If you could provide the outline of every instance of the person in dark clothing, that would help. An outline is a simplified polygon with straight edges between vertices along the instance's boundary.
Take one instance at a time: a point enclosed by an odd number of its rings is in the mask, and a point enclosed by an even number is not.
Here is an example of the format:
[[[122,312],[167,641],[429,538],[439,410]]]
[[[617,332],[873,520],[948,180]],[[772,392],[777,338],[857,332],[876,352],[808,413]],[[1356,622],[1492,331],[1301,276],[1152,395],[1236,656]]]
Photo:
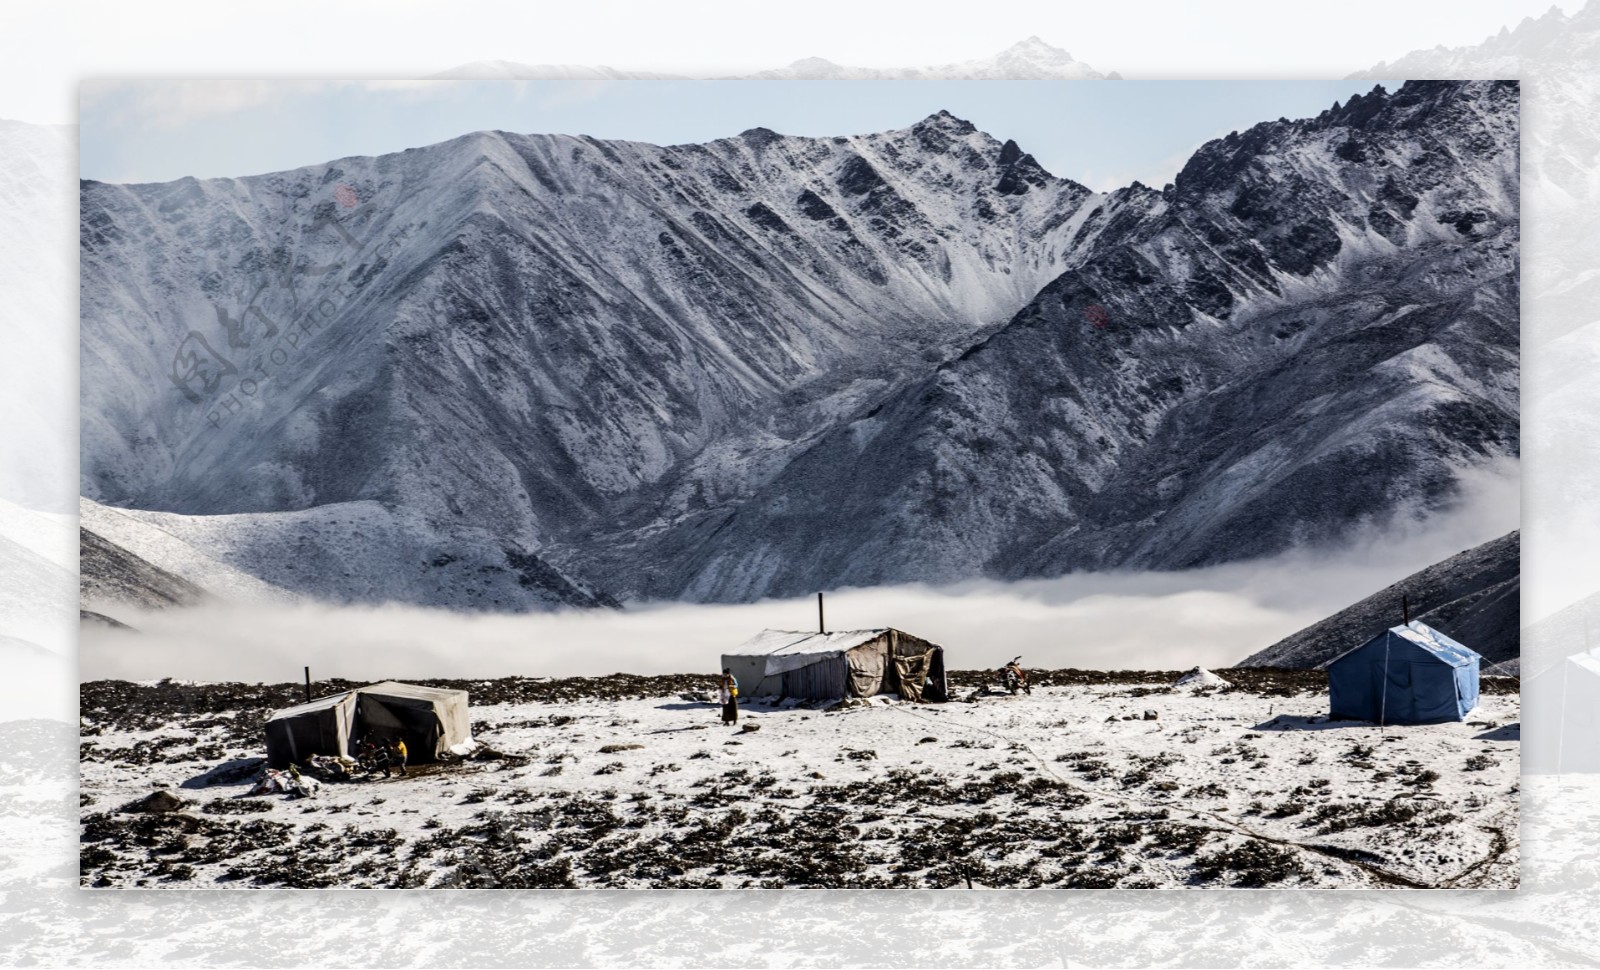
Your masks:
[[[725,725],[731,726],[737,723],[738,715],[738,684],[730,669],[725,668],[721,681],[720,696],[722,707],[722,720]]]
[[[379,749],[370,737],[362,740],[358,747],[357,759],[358,767],[365,775],[369,776],[377,771],[382,760]]]

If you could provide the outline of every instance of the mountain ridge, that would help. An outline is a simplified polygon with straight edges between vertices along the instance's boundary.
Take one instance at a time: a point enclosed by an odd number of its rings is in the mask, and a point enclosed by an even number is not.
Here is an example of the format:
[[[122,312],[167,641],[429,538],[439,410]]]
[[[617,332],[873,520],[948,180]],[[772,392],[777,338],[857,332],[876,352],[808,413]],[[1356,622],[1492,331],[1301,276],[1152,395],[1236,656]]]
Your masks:
[[[1204,145],[1166,191],[1136,185],[1101,195],[1047,172],[1020,148],[941,111],[903,130],[809,139],[755,129],[702,145],[660,146],[576,137],[476,133],[423,149],[235,180],[84,187],[85,339],[85,380],[84,494],[155,511],[215,514],[291,512],[366,500],[418,511],[430,535],[484,522],[585,589],[597,575],[611,595],[747,599],[843,584],[1043,575],[1079,568],[1178,568],[1271,553],[1297,541],[1335,537],[1354,520],[1441,508],[1455,488],[1440,459],[1470,464],[1515,453],[1515,85],[1472,83],[1380,89],[1308,120],[1265,123]],[[1395,440],[1391,486],[1331,511],[1283,505],[1285,491],[1336,495],[1329,475],[1285,482],[1254,473],[1263,506],[1206,524],[1205,503],[1228,508],[1247,442],[1219,440],[1210,466],[1176,454],[1224,415],[1250,414],[1249,362],[1288,361],[1276,391],[1285,406],[1313,406],[1293,384],[1337,379],[1345,412],[1324,417],[1323,443],[1352,415]],[[324,348],[299,369],[263,367],[304,305],[333,307],[306,341]],[[1346,342],[1409,404],[1385,411],[1380,396],[1313,358]],[[1175,527],[1146,520],[1206,480],[1217,490]],[[1102,493],[1121,476],[1169,483],[1125,509]],[[167,364],[140,332],[211,337]],[[1284,524],[1247,543],[1234,532],[1288,510]],[[252,372],[280,401],[238,398]],[[286,215],[301,235],[275,241],[263,230]],[[1281,426],[1259,421],[1257,452]]]

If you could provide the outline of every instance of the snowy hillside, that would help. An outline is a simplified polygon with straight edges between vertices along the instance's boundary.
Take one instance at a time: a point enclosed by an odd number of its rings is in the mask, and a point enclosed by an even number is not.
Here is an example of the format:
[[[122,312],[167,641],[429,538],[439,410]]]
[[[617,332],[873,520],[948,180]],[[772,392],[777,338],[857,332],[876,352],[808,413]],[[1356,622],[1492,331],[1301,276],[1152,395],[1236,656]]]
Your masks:
[[[1310,120],[1271,122],[1204,146],[1165,192],[1136,185],[1102,196],[1044,171],[1022,150],[943,112],[897,132],[803,139],[758,129],[705,145],[668,146],[486,131],[421,149],[251,178],[83,188],[83,492],[101,504],[174,513],[169,528],[229,565],[296,592],[517,610],[573,601],[562,584],[609,596],[744,600],[847,585],[1049,575],[1076,568],[1171,568],[1245,559],[1448,505],[1460,470],[1517,452],[1517,88],[1488,82],[1381,89]],[[453,581],[425,564],[540,562],[532,597]],[[336,530],[343,509],[383,509],[380,526]],[[322,536],[332,559],[313,564],[287,552]],[[407,578],[378,581],[393,562]]]
[[[396,602],[507,611],[610,605],[611,601],[582,588],[534,555],[523,554],[486,530],[463,527],[442,533],[413,510],[366,502],[338,503],[299,512],[198,516],[116,509],[84,500],[82,519],[88,536],[82,570],[85,606],[117,616],[112,604],[159,606],[165,601],[193,599],[194,590],[235,602],[290,602],[301,596],[328,602]]]

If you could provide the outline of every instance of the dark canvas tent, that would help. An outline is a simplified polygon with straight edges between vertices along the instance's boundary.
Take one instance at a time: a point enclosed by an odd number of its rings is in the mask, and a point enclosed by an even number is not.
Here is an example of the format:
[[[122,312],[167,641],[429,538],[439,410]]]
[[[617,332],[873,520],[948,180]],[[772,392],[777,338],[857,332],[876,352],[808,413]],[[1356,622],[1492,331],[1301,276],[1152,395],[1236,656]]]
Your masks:
[[[275,712],[266,720],[265,729],[268,764],[273,768],[282,768],[291,763],[303,763],[311,754],[344,755],[350,752],[354,733],[356,693],[351,691],[320,698],[307,703]]]
[[[730,670],[739,681],[741,696],[772,696],[820,700],[870,696],[882,693],[895,693],[911,701],[945,701],[948,695],[942,647],[896,629],[877,629],[820,633],[766,630],[722,657],[721,669]]]
[[[424,687],[394,682],[384,682],[322,698],[274,713],[266,723],[267,758],[270,766],[278,768],[303,761],[312,754],[349,756],[361,740],[369,738],[386,742],[395,738],[404,739],[411,762],[431,762],[448,753],[464,754],[472,743],[467,691]]]
[[[1387,724],[1420,724],[1462,720],[1478,705],[1480,655],[1420,621],[1413,621],[1387,630],[1328,663],[1331,716]]]
[[[1523,765],[1531,772],[1582,773],[1600,772],[1600,649],[1566,657],[1524,681],[1522,687],[1524,722],[1536,725],[1539,729],[1524,736]]]

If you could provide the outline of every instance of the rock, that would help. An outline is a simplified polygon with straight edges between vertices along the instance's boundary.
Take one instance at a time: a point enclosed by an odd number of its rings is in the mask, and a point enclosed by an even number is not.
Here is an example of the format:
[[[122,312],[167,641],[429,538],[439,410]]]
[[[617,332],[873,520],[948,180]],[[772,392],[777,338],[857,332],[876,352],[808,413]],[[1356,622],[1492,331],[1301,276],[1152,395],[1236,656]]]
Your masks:
[[[1143,714],[1143,720],[1156,720],[1159,716],[1157,711],[1153,710],[1146,710]]]
[[[632,750],[638,750],[644,748],[643,744],[629,743],[627,744],[608,744],[603,746],[599,749],[599,753],[605,754],[609,754]]]
[[[918,744],[935,743],[939,740],[935,737],[927,736],[922,738],[917,742]]]
[[[746,723],[741,728],[741,733],[749,733],[757,731],[760,729],[760,725],[755,723]]]
[[[181,788],[195,788],[240,783],[257,775],[265,764],[265,759],[257,757],[247,757],[235,759],[212,768],[200,775],[183,782]]]
[[[170,790],[162,789],[124,805],[121,811],[131,813],[169,813],[179,811],[186,804],[185,800]]]

